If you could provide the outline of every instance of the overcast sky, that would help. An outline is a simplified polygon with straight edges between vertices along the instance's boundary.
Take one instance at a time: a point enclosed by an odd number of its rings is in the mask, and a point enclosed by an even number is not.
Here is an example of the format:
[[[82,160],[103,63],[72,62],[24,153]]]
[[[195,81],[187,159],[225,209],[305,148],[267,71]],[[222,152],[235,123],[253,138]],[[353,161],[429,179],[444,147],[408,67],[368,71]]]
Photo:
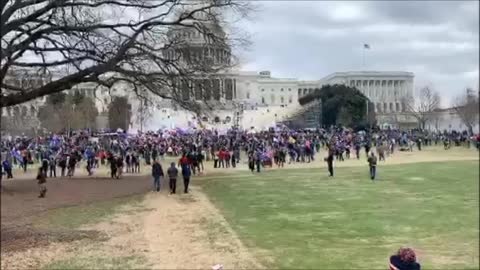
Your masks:
[[[244,29],[251,35],[252,46],[249,51],[244,52],[242,70],[270,70],[275,77],[291,77],[308,80],[319,79],[333,72],[364,70],[389,71],[409,71],[415,73],[415,88],[430,84],[442,94],[442,105],[449,105],[451,98],[467,86],[478,88],[479,60],[479,1],[376,1],[366,2],[352,1],[348,2],[332,1],[263,1],[257,4],[259,9],[251,21],[243,22]],[[363,43],[369,44],[371,49],[365,51],[365,67],[362,63]]]

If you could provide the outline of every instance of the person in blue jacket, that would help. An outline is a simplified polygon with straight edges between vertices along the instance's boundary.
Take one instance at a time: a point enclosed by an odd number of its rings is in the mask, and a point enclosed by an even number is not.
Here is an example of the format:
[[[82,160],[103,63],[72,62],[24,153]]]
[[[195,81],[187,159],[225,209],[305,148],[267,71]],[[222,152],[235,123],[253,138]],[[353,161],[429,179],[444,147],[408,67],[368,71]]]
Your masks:
[[[188,193],[188,188],[190,180],[191,175],[191,171],[190,166],[189,164],[181,164],[182,168],[181,169],[184,182],[184,193]]]

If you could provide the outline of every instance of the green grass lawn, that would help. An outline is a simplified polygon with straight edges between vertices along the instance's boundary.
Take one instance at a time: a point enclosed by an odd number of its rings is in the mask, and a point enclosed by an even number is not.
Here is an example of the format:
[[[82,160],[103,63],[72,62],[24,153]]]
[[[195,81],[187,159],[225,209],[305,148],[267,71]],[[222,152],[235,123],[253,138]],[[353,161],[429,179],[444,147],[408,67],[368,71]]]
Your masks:
[[[291,169],[277,169],[253,175],[248,172],[212,177],[201,182],[202,188],[219,208],[247,246],[253,250],[266,251],[273,261],[266,265],[273,268],[360,269],[387,269],[389,256],[402,246],[410,246],[416,250],[423,269],[477,269],[479,262],[479,161],[462,161],[460,162],[422,163],[403,165],[379,166],[377,182],[369,180],[367,167],[338,168],[334,179],[328,178],[326,170],[314,169],[303,170]]]

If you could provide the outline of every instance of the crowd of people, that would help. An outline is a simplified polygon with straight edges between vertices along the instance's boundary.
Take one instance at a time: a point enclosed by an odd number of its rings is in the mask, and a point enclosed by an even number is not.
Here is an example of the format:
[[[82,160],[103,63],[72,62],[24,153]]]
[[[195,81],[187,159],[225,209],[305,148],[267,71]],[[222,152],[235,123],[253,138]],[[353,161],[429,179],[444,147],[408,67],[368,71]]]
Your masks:
[[[66,134],[51,134],[34,138],[22,137],[9,138],[4,136],[1,141],[2,159],[2,173],[8,178],[13,178],[12,168],[17,166],[26,172],[28,167],[34,164],[40,164],[38,179],[57,178],[57,170],[60,169],[59,177],[73,177],[83,163],[89,177],[101,166],[108,166],[111,178],[120,179],[123,173],[140,174],[141,164],[152,165],[152,176],[156,179],[164,176],[162,169],[157,166],[159,160],[164,160],[166,156],[182,158],[178,164],[187,186],[191,175],[202,173],[205,169],[205,161],[213,161],[213,168],[236,168],[242,157],[246,158],[249,170],[259,172],[266,167],[283,167],[287,164],[313,162],[321,149],[325,149],[329,175],[334,176],[333,161],[341,162],[351,158],[360,159],[363,149],[370,168],[371,180],[375,179],[377,161],[383,161],[396,151],[421,151],[423,147],[442,144],[447,151],[453,145],[470,147],[472,143],[478,148],[480,147],[480,135],[470,136],[465,132],[430,132],[418,130],[403,131],[399,130],[382,130],[354,131],[350,129],[333,127],[329,129],[303,130],[291,130],[284,127],[278,127],[265,131],[256,132],[232,129],[221,132],[214,130],[184,130],[180,129],[132,134],[123,132],[97,133],[82,131]],[[171,192],[175,193],[176,182],[175,166],[170,166],[168,174],[170,180]],[[376,149],[376,155],[371,149]]]
[[[377,163],[383,161],[397,151],[421,151],[426,147],[441,144],[446,151],[453,146],[475,147],[480,150],[480,134],[472,136],[464,132],[430,132],[418,130],[377,130],[359,131],[343,128],[337,128],[309,130],[291,130],[284,127],[278,127],[267,131],[255,132],[232,129],[222,132],[211,130],[175,130],[140,133],[134,135],[123,132],[98,134],[82,131],[71,134],[53,134],[31,138],[25,137],[7,138],[3,137],[1,143],[2,158],[1,175],[5,174],[7,178],[13,178],[12,168],[17,166],[26,172],[29,166],[39,164],[37,177],[41,198],[46,197],[46,177],[57,178],[57,168],[61,169],[59,177],[73,177],[81,164],[85,164],[85,170],[89,176],[93,175],[96,169],[104,166],[109,169],[111,179],[120,179],[123,173],[139,174],[143,165],[151,165],[154,191],[161,191],[161,178],[168,178],[169,190],[171,194],[177,194],[177,180],[180,174],[183,179],[184,193],[189,193],[190,176],[203,173],[207,161],[212,161],[213,169],[222,168],[236,168],[243,156],[252,173],[259,173],[266,167],[283,167],[293,163],[307,163],[314,162],[321,151],[325,151],[324,157],[330,176],[334,176],[334,162],[342,162],[348,159],[359,159],[364,155],[368,164],[371,179],[375,181]],[[390,258],[390,270],[420,269],[413,249],[403,248]],[[171,162],[165,172],[160,162],[167,157],[179,158],[178,162]]]

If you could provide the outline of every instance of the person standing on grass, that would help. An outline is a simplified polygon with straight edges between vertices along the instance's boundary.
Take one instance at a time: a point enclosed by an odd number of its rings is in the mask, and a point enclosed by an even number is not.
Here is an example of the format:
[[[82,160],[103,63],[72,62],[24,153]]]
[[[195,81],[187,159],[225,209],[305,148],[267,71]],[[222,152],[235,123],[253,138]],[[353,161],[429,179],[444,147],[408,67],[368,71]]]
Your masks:
[[[370,173],[371,180],[375,180],[376,174],[377,158],[374,153],[373,151],[372,151],[369,158],[368,157],[368,161],[367,159],[369,165]]]
[[[155,160],[153,165],[152,166],[152,175],[154,179],[154,187],[157,192],[159,192],[161,187],[161,179],[164,175],[162,167],[158,160]]]
[[[178,174],[178,170],[175,166],[175,164],[176,163],[172,162],[170,167],[167,171],[168,177],[169,175],[169,180],[170,194],[175,194],[176,192],[176,185]]]
[[[44,198],[46,194],[47,190],[46,185],[46,174],[42,167],[41,166],[38,170],[38,173],[36,179],[38,180],[38,184],[40,193],[38,197],[39,198]]]
[[[329,177],[333,177],[334,175],[333,167],[334,155],[335,151],[333,146],[330,144],[328,147],[328,155],[325,159],[325,160],[327,163],[327,165],[329,173]]]
[[[255,160],[253,152],[250,152],[248,155],[248,166],[251,172],[253,173],[255,169]]]

